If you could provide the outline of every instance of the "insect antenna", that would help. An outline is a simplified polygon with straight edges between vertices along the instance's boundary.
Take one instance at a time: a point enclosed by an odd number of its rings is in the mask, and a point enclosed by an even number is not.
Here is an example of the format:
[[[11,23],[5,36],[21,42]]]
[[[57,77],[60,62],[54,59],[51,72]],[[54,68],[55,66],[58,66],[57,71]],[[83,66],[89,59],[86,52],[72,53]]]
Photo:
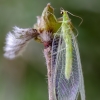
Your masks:
[[[68,11],[66,12],[73,16],[77,17],[81,19],[81,21],[79,25],[80,26],[82,24],[83,20],[80,16],[75,15]]]

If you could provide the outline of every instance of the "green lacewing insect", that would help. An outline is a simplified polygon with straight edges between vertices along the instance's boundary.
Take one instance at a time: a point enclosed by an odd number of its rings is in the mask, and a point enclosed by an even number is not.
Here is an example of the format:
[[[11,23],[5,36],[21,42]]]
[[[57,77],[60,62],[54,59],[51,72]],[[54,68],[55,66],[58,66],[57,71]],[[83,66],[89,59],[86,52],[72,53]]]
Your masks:
[[[58,32],[57,31],[54,35],[52,46],[52,57],[51,61],[52,67],[52,74],[53,90],[53,94],[54,100],[77,100],[80,93],[81,100],[85,100],[85,97],[84,84],[82,70],[80,58],[78,47],[75,34],[73,30],[74,29],[71,22],[69,17],[66,11],[62,10],[61,9],[62,19],[62,23],[61,27]]]

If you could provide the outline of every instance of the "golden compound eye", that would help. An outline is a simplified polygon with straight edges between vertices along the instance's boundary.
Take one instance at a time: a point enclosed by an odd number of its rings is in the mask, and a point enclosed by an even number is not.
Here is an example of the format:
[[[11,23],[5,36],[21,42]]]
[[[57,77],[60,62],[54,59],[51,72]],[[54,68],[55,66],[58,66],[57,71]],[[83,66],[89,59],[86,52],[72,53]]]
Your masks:
[[[63,15],[63,11],[59,12]]]

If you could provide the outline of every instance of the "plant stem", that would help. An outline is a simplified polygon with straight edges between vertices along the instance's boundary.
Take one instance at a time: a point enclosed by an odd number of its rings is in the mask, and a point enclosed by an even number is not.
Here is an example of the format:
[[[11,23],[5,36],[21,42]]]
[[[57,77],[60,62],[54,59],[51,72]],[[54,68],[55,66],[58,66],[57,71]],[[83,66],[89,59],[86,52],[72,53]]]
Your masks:
[[[46,61],[47,69],[48,83],[48,88],[49,100],[53,100],[53,94],[52,89],[53,91],[52,87],[53,89],[52,85],[53,87],[52,82],[52,76],[51,72],[52,74],[51,65],[51,46],[47,47],[49,48],[44,49],[44,54]]]

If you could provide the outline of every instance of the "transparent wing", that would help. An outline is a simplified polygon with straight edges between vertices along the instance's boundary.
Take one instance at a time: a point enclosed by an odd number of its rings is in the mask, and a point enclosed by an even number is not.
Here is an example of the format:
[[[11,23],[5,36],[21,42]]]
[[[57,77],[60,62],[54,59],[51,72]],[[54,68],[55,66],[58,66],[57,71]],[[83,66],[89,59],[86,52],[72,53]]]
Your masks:
[[[52,79],[53,84],[53,88],[54,100],[77,100],[79,92],[80,92],[83,99],[81,100],[85,100],[84,97],[85,97],[84,94],[84,89],[83,78],[82,73],[80,60],[79,55],[77,44],[73,33],[72,38],[72,45],[73,49],[72,53],[73,55],[72,59],[73,61],[72,66],[72,70],[71,75],[69,80],[68,81],[65,77],[65,64],[66,54],[65,54],[66,52],[65,43],[62,37],[62,35],[55,35],[52,46],[52,61],[51,59],[52,67],[52,75],[53,81]]]
[[[75,37],[74,34],[72,34],[73,41],[76,53],[77,57],[78,64],[79,78],[79,90],[81,98],[81,100],[85,100],[85,95],[84,82],[83,75],[81,62],[80,57],[78,46],[78,44],[76,40],[76,39],[73,38]]]
[[[34,29],[30,28],[24,29],[16,27],[14,27],[14,29],[12,33],[10,32],[7,34],[6,39],[4,50],[5,51],[4,56],[7,58],[12,59],[21,54],[24,49],[29,41],[34,37],[35,37],[35,36],[37,33],[38,32]]]

